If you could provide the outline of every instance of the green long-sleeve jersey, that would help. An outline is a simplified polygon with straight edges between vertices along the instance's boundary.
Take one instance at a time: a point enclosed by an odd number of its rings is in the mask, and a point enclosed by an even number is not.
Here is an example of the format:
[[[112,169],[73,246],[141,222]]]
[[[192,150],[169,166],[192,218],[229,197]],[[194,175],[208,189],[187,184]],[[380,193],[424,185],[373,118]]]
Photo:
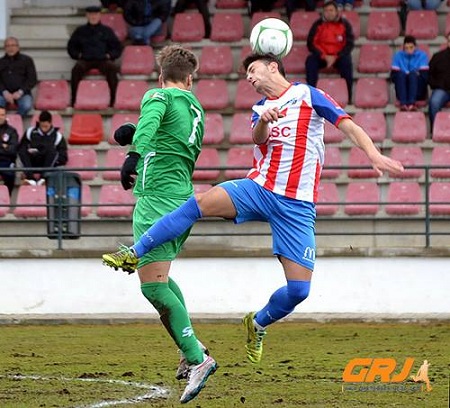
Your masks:
[[[189,91],[176,88],[160,88],[147,91],[141,102],[141,113],[133,139],[134,150],[141,155],[136,169],[138,174],[134,190],[134,195],[155,195],[163,197],[188,197],[193,194],[192,177],[195,164],[201,149],[204,132],[204,110],[195,96]]]

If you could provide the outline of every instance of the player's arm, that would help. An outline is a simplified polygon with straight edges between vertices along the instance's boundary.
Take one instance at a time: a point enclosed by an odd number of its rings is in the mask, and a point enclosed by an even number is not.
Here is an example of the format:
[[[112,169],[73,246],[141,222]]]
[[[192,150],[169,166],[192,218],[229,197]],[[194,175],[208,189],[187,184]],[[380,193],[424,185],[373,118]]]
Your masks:
[[[404,171],[402,164],[400,162],[383,155],[379,152],[366,132],[349,118],[344,118],[339,122],[338,127],[354,144],[362,149],[370,159],[373,168],[378,172],[380,177],[384,171],[398,174]]]
[[[255,144],[264,144],[268,140],[269,136],[269,124],[279,121],[277,120],[285,116],[280,113],[278,108],[271,108],[261,113],[258,121],[253,128],[252,135],[253,140]]]

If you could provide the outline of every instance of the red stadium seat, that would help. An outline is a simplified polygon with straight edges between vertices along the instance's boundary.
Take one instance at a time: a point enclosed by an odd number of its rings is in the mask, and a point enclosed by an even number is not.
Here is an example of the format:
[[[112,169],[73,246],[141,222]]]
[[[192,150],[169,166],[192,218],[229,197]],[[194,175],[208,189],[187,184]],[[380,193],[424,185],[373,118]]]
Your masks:
[[[24,131],[23,121],[22,117],[18,114],[14,113],[7,113],[6,118],[9,125],[15,128],[18,134],[20,140],[23,135]],[[31,126],[34,123],[36,122],[31,122]]]
[[[12,213],[19,218],[42,218],[47,216],[46,199],[46,190],[45,186],[41,186],[21,185],[18,190],[16,204],[16,206]]]
[[[125,190],[118,184],[113,184],[111,185],[102,185],[100,190],[97,211],[97,215],[102,218],[131,217],[135,200],[131,190]]]
[[[212,185],[210,184],[205,184],[201,183],[203,184],[195,184],[193,185],[195,194],[204,193],[211,189],[212,187]]]
[[[404,167],[411,166],[424,166],[424,158],[422,150],[419,146],[399,146],[397,145],[392,148],[390,155],[391,158],[400,161]],[[403,173],[395,175],[394,174],[390,174],[391,177],[405,178],[418,178],[424,175],[424,169],[406,169]]]
[[[43,80],[39,82],[37,88],[36,94],[35,108],[38,110],[62,110],[66,109],[69,105],[70,101],[70,94],[69,87],[67,81],[62,79],[60,80]]]
[[[110,91],[106,80],[82,79],[78,86],[74,108],[82,110],[99,110],[108,108],[110,101]]]
[[[213,170],[199,169],[201,168],[216,167],[220,167],[220,161],[219,154],[216,148],[208,148],[203,148],[198,158],[196,163],[195,168],[193,175],[193,180],[197,181],[202,180],[209,181],[214,180],[218,178],[221,171],[217,169]]]
[[[149,88],[148,82],[141,80],[120,80],[118,84],[114,106],[114,109],[121,110],[130,110],[139,111],[142,99],[142,98]]]
[[[247,144],[254,143],[252,137],[251,121],[251,117],[250,113],[235,113],[232,119],[231,130],[229,140],[230,144]]]
[[[342,13],[342,17],[346,19],[350,24],[353,30],[353,32],[355,40],[359,38],[360,36],[361,29],[360,24],[360,19],[359,14],[357,11],[353,10],[343,10]]]
[[[409,10],[407,14],[406,22],[405,35],[411,35],[418,39],[433,39],[437,37],[439,32],[438,19],[437,14],[435,10]]]
[[[343,211],[348,215],[376,215],[379,209],[380,193],[378,185],[372,182],[353,182],[348,184],[346,195],[346,203]]]
[[[62,117],[59,113],[52,113],[52,123],[55,128],[58,128],[61,133],[64,133],[65,128],[64,121]],[[36,125],[37,122],[39,117],[40,112],[35,112],[32,117],[30,123],[31,127],[32,126]]]
[[[103,138],[103,127],[102,116],[99,114],[83,114],[75,113],[72,117],[71,130],[70,135],[68,141],[71,144],[97,144],[101,142]]]
[[[105,25],[110,27],[114,32],[120,41],[123,42],[127,37],[127,25],[122,14],[118,13],[102,13],[101,18],[101,22]]]
[[[433,131],[432,138],[433,142],[440,143],[450,143],[450,111],[439,111],[436,116],[433,125]]]
[[[305,41],[307,38],[311,27],[316,20],[320,18],[320,14],[316,11],[307,11],[297,10],[292,13],[290,21],[290,25],[293,35],[294,41]]]
[[[227,171],[226,169],[225,174],[226,179],[233,179],[245,177],[250,169],[252,168],[253,158],[253,147],[231,147],[228,151],[226,162]],[[231,169],[234,167],[242,167],[245,169]]]
[[[440,145],[434,147],[432,151],[431,160],[431,166],[443,166],[446,168],[437,168],[430,171],[431,176],[435,178],[450,178],[450,145]]]
[[[343,141],[345,136],[344,135],[341,131],[328,121],[325,121],[324,132],[324,141],[326,144],[329,143],[339,143]]]
[[[391,67],[392,53],[389,44],[367,43],[361,45],[358,64],[357,68],[358,72],[363,73],[386,73],[390,72]]]
[[[416,182],[391,182],[388,188],[387,201],[385,208],[386,213],[390,215],[415,215],[420,212],[421,204],[420,204],[423,200],[419,184]]]
[[[287,74],[305,74],[305,65],[306,59],[309,54],[309,51],[305,45],[294,44],[290,52],[283,60],[283,65]]]
[[[224,136],[224,131],[223,118],[221,114],[217,113],[207,113],[205,117],[205,132],[203,140],[203,145],[214,144],[219,144],[223,142]]]
[[[92,194],[90,186],[86,184],[83,184],[82,187],[81,197],[82,201],[81,214],[82,217],[86,217],[90,215],[92,212]]]
[[[215,6],[218,9],[246,9],[248,3],[244,0],[217,0]]]
[[[402,0],[370,0],[370,6],[373,7],[386,8],[390,7],[395,8],[400,7]]]
[[[224,75],[229,74],[233,72],[233,57],[230,45],[214,45],[212,46],[207,46],[203,47],[201,53],[200,58],[199,69],[198,73],[205,75]]]
[[[0,217],[4,217],[10,210],[10,197],[9,192],[7,186],[3,185],[0,185]]]
[[[172,30],[172,42],[196,42],[200,41],[204,38],[205,34],[205,30],[204,23],[203,19],[200,13],[196,12],[186,12],[182,13],[175,14]]]
[[[242,63],[246,57],[252,53],[252,51],[250,45],[243,45],[241,49],[239,59],[239,63],[237,69],[238,73],[241,74],[245,74],[245,71],[243,66]]]
[[[326,146],[325,153],[324,165],[322,171],[322,178],[327,179],[335,179],[341,175],[342,170],[338,168],[332,169],[327,167],[335,167],[342,166],[342,161],[341,152],[339,147],[331,146]]]
[[[318,201],[316,204],[316,211],[317,215],[333,215],[337,213],[339,209],[339,205],[340,201],[337,187],[335,183],[324,182],[319,184],[318,193]]]
[[[450,13],[447,13],[445,21],[445,26],[444,33],[450,33]],[[449,5],[450,7],[450,2]]]
[[[127,149],[117,148],[111,148],[106,152],[105,165],[103,166],[110,168],[116,168],[119,170],[107,170],[102,173],[103,180],[108,180],[115,181],[120,180],[120,169],[124,162],[127,153]]]
[[[370,12],[367,22],[367,32],[366,36],[368,40],[393,40],[397,38],[400,34],[400,22],[399,17],[396,10],[382,11],[376,10]]]
[[[152,36],[150,40],[152,45],[156,45],[165,42],[168,36],[168,26],[167,21],[163,22],[163,23],[159,33],[158,33],[153,36]]]
[[[317,88],[321,89],[331,96],[341,107],[345,107],[349,101],[348,91],[346,83],[343,78],[319,78],[317,85]]]
[[[122,56],[120,69],[122,75],[150,75],[154,71],[155,65],[155,60],[154,53],[152,47],[144,45],[128,45],[124,48]]]
[[[377,178],[378,176],[377,172],[373,169],[371,163],[369,159],[362,149],[354,146],[350,149],[349,158],[349,163],[348,161],[349,166],[367,167],[367,169],[359,168],[361,169],[348,169],[348,176],[351,178]]]
[[[67,168],[97,168],[97,154],[95,149],[68,149],[68,161],[66,165]],[[93,180],[96,176],[97,171],[91,171],[73,170],[79,174],[82,180]]]
[[[434,182],[430,184],[429,196],[429,200],[430,204],[429,208],[432,215],[450,215],[450,182]]]
[[[250,25],[251,30],[257,23],[267,18],[273,18],[282,19],[281,16],[280,12],[276,11],[266,11],[268,12],[263,11],[254,12],[251,18]]]
[[[114,113],[111,120],[111,130],[110,135],[108,139],[108,142],[113,145],[118,145],[113,136],[116,129],[120,127],[122,125],[128,122],[135,124],[137,124],[138,123],[139,115],[138,113]]]
[[[354,116],[354,122],[361,126],[369,135],[373,142],[378,143],[384,141],[386,137],[387,127],[386,120],[383,112],[375,111],[358,111]]]
[[[388,85],[386,80],[383,78],[378,78],[373,77],[369,78],[359,78],[356,83],[354,94],[355,94],[354,103],[357,108],[366,109],[385,108],[389,101]]]
[[[212,18],[211,27],[212,25],[211,33],[210,37],[211,41],[218,42],[237,42],[241,41],[244,36],[244,24],[241,12],[224,12],[222,13],[215,13]]]
[[[396,112],[393,122],[392,141],[399,143],[417,143],[425,141],[427,135],[426,118],[424,113],[420,111],[414,112]]]
[[[234,108],[237,110],[248,110],[252,108],[258,101],[262,99],[261,94],[258,94],[251,84],[245,79],[240,79],[237,84],[236,91],[236,96],[234,102]]]
[[[230,101],[228,92],[227,83],[224,79],[200,79],[197,83],[196,91],[195,93],[202,105],[205,110],[217,110],[224,109],[229,107]]]

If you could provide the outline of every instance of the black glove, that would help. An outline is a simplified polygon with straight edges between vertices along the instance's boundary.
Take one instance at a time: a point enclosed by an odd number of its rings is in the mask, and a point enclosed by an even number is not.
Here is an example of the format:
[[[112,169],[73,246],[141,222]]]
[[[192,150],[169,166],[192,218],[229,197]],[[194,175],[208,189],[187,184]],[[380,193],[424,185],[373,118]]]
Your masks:
[[[121,181],[122,187],[126,190],[131,189],[134,185],[136,178],[133,176],[137,175],[136,168],[140,155],[135,152],[131,152],[127,154],[126,159],[123,164],[121,170]]]
[[[115,140],[119,145],[124,146],[132,144],[133,137],[136,129],[135,125],[131,123],[126,123],[122,125],[114,132],[114,136],[113,136]]]

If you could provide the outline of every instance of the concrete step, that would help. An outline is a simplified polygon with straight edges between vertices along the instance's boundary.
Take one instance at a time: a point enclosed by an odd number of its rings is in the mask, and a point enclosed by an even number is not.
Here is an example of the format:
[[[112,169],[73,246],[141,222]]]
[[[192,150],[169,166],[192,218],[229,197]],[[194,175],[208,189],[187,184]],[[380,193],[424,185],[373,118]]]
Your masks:
[[[70,37],[70,35],[76,27],[70,27],[66,25],[53,25],[33,24],[11,24],[9,27],[9,35],[22,39],[33,39],[34,43],[43,46],[42,41],[48,41],[63,40],[67,41]]]

